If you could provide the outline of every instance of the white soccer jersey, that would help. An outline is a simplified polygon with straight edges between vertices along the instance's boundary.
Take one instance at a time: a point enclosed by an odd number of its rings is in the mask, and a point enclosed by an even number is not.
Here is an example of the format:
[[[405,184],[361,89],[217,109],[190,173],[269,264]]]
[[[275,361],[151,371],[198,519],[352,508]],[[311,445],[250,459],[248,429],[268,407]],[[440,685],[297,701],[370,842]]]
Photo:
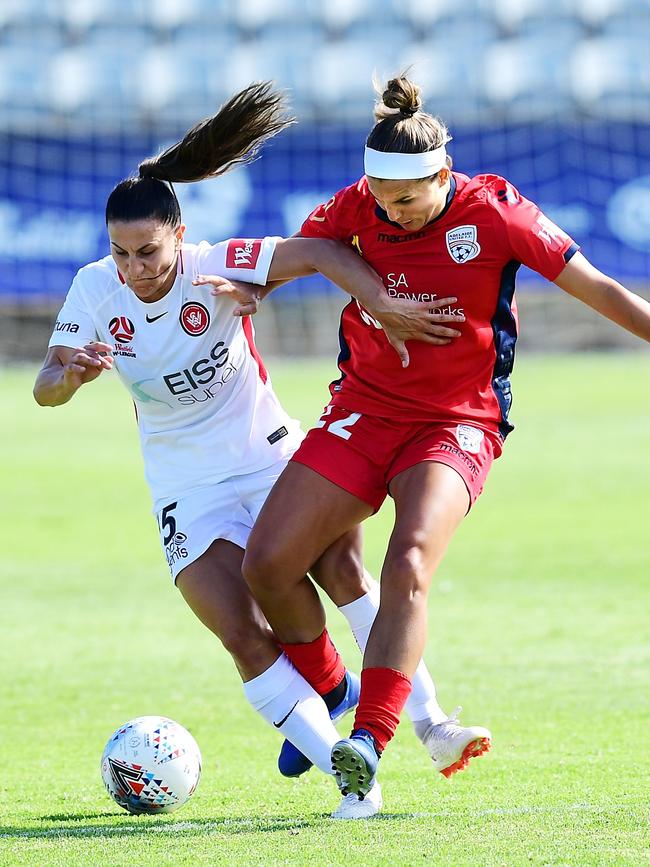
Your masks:
[[[264,285],[275,248],[275,238],[232,240],[216,244],[185,245],[179,257],[178,275],[166,297],[152,303],[142,302],[124,282],[111,256],[81,268],[75,277],[55,325],[49,344],[77,348],[97,339],[112,345],[116,371],[130,392],[135,403],[147,479],[156,511],[171,499],[226,478],[262,469],[291,454],[302,438],[299,423],[288,416],[279,403],[256,347],[251,319],[232,316],[234,302],[228,298],[211,295],[209,286],[192,286],[192,279],[198,274],[214,274]]]

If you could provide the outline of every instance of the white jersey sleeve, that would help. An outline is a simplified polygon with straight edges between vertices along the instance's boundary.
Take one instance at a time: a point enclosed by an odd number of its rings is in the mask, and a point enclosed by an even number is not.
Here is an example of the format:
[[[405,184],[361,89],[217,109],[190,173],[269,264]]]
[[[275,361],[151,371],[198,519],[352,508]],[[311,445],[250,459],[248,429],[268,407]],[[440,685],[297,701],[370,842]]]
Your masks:
[[[98,336],[92,316],[90,312],[86,295],[84,291],[85,270],[81,269],[74,278],[63,305],[57,317],[48,346],[63,346],[71,348],[81,347],[90,342],[97,340]]]
[[[261,239],[231,239],[212,245],[202,242],[197,246],[193,264],[194,276],[198,274],[206,275],[215,274],[231,279],[264,285],[267,281],[269,271],[278,237],[266,237]]]

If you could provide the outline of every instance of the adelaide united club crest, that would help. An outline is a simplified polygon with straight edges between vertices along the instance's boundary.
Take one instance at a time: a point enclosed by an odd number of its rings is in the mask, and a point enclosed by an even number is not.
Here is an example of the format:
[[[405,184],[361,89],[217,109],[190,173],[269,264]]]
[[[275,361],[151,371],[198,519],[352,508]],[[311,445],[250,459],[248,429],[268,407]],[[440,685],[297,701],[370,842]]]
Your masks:
[[[181,309],[179,319],[181,326],[186,333],[191,336],[200,336],[208,329],[210,322],[210,315],[208,309],[203,305],[195,301],[184,303]]]
[[[448,251],[451,256],[457,263],[462,264],[477,257],[481,250],[480,246],[477,239],[477,227],[474,225],[463,225],[447,231],[446,236],[446,243]]]

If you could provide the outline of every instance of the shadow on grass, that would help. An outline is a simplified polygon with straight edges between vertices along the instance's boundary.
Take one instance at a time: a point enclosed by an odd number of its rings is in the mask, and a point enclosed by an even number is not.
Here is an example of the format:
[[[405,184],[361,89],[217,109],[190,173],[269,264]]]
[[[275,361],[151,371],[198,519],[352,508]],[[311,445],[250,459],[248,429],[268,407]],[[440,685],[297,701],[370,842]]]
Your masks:
[[[171,835],[215,834],[234,835],[247,833],[274,832],[284,830],[302,829],[318,825],[329,819],[328,815],[318,814],[305,818],[288,817],[250,818],[217,817],[210,819],[194,819],[183,821],[147,816],[114,816],[104,813],[90,814],[66,814],[43,817],[42,823],[28,827],[0,826],[0,839],[55,839],[136,837],[154,834]],[[87,824],[88,820],[96,818],[104,819],[105,823]],[[58,823],[49,826],[49,822]]]

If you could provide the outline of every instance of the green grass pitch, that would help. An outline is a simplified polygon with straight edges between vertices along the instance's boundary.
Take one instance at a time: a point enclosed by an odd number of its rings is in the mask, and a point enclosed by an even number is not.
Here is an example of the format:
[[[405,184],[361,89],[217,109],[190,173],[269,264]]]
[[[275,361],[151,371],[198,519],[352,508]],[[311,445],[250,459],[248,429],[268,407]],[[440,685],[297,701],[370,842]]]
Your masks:
[[[333,782],[313,770],[299,782],[282,779],[274,768],[280,740],[245,704],[234,668],[216,640],[194,619],[169,581],[144,485],[132,406],[113,375],[83,390],[66,408],[39,409],[30,398],[34,369],[1,369],[0,490],[2,629],[0,656],[0,864],[46,865],[221,864],[389,865],[649,864],[650,581],[649,524],[650,510],[650,356],[631,356],[522,357],[515,369],[513,418],[516,426],[477,506],[461,528],[431,588],[428,659],[444,708],[464,705],[463,721],[487,725],[493,731],[493,751],[450,780],[435,775],[406,718],[381,763],[385,808],[382,817],[368,822],[334,823],[327,816],[338,801]],[[98,759],[110,731],[134,715],[166,714],[188,727],[202,747],[203,776],[193,800],[176,814],[158,817],[129,817],[110,801],[101,784]],[[271,366],[277,390],[290,411],[310,425],[326,401],[325,383],[335,374],[331,363],[277,362]],[[393,515],[388,503],[366,528],[366,563],[377,576]],[[360,661],[344,620],[330,607],[330,630],[351,667]]]

